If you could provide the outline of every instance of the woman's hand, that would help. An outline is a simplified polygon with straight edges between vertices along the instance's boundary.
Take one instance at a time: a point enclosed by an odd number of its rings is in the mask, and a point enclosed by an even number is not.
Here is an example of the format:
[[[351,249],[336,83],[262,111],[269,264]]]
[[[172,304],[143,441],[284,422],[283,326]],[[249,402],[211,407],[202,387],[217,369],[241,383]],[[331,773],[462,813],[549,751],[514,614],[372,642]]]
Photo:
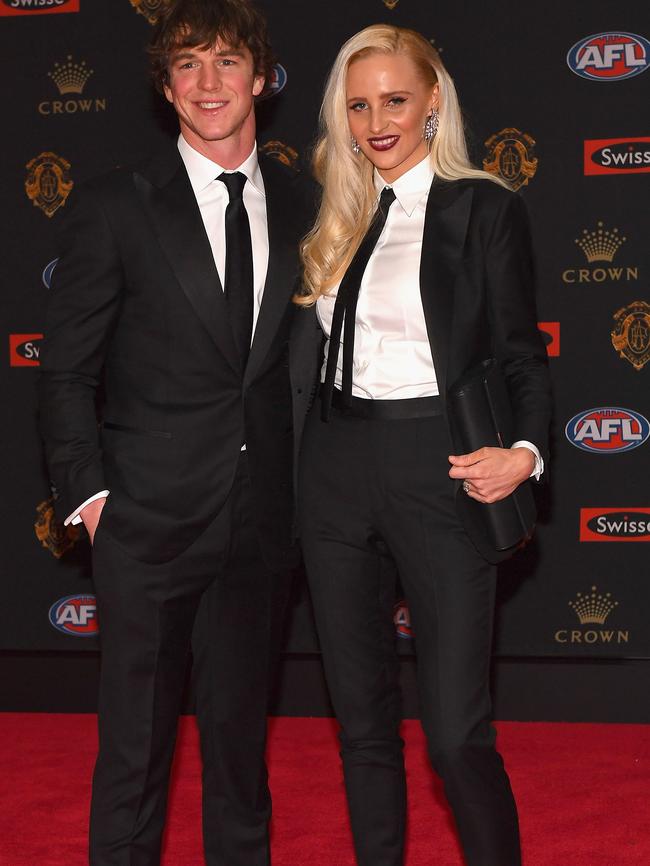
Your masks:
[[[483,503],[493,503],[510,495],[518,485],[531,476],[535,463],[535,457],[532,451],[526,447],[507,449],[492,447],[485,447],[465,455],[449,456],[449,461],[452,465],[448,475],[455,479],[463,479],[468,483],[464,485],[467,495]]]

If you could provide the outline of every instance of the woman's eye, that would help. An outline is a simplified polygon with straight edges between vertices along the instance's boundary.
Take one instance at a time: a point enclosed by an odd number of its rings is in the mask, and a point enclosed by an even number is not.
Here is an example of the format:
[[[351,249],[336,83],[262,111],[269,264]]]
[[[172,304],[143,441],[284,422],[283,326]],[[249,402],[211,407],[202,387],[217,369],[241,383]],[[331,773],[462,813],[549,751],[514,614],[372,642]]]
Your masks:
[[[402,104],[406,101],[406,98],[402,97],[394,97],[389,100],[389,105],[393,105],[398,106]]]
[[[366,103],[362,101],[351,104],[348,108],[352,111],[360,111],[366,108]]]

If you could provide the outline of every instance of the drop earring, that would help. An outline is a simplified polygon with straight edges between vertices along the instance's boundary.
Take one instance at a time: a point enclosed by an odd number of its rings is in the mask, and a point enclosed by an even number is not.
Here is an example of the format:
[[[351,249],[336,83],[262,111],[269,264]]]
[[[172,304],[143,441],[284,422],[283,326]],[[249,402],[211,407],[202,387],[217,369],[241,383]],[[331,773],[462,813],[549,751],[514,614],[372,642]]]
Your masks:
[[[430,143],[437,133],[439,126],[439,113],[433,109],[432,112],[427,118],[424,126],[423,137],[426,142]]]
[[[360,153],[361,149],[355,137],[351,137],[351,148],[355,155],[357,155]]]

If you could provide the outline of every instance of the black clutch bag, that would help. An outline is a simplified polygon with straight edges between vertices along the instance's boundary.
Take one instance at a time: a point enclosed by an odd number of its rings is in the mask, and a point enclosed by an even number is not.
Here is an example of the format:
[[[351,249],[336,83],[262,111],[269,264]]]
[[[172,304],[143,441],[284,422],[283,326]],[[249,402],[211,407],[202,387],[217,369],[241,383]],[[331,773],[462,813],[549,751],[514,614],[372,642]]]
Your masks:
[[[503,375],[496,359],[489,359],[466,372],[449,389],[447,397],[448,414],[455,445],[467,453],[487,446],[509,448],[512,443],[512,412],[509,397]],[[532,536],[536,518],[536,509],[529,480],[518,486],[514,492],[504,499],[492,504],[480,503],[463,493],[463,510],[476,528],[482,529],[487,541],[499,552],[515,547]]]

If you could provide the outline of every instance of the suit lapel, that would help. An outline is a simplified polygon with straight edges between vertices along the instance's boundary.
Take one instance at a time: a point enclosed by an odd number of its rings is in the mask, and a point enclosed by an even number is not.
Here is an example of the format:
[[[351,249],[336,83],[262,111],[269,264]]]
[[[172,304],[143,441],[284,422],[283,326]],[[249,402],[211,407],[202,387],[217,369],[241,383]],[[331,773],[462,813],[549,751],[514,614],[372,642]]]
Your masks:
[[[472,188],[457,182],[446,182],[435,178],[428,198],[423,238],[420,272],[420,284],[422,301],[440,394],[446,395],[450,344],[454,312],[454,288],[468,227],[473,195]]]
[[[228,318],[227,306],[199,209],[180,155],[174,148],[150,164],[145,171],[134,173],[135,184],[141,196],[163,250],[182,289],[212,339],[234,369],[240,371],[240,362]]]
[[[269,246],[269,260],[263,296],[244,379],[245,385],[253,379],[268,352],[289,303],[296,273],[297,257],[297,237],[293,237],[290,229],[291,215],[287,213],[287,191],[286,178],[267,160],[260,157],[260,167],[263,177],[265,189]]]

